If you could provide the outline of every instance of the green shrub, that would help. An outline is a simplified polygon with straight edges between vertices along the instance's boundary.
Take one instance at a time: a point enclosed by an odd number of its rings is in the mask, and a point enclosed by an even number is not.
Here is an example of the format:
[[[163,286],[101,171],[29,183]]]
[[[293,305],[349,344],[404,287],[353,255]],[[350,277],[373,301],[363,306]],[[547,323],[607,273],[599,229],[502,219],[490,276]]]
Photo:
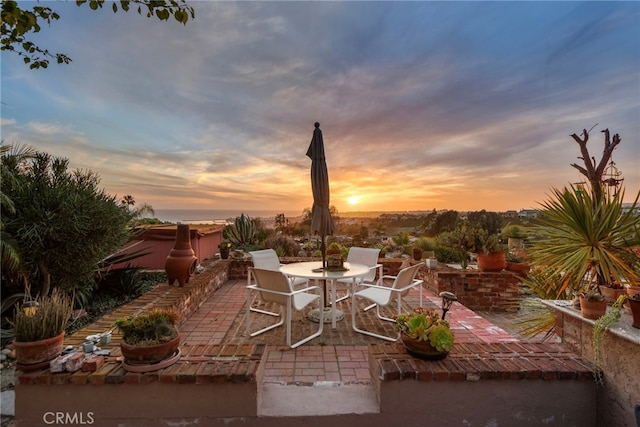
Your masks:
[[[296,241],[291,238],[284,236],[278,236],[278,237],[267,240],[267,247],[275,250],[279,257],[286,256],[292,257],[293,256],[297,256],[300,250],[300,246]]]

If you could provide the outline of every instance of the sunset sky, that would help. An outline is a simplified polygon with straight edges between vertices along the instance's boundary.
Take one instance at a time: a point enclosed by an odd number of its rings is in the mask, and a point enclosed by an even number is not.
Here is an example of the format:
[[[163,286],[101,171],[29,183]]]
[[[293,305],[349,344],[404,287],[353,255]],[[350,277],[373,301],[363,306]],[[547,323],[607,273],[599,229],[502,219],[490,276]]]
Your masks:
[[[626,199],[630,202],[640,189],[640,2],[192,2],[196,18],[185,26],[137,15],[136,11],[112,13],[110,5],[95,12],[71,2],[44,2],[62,16],[31,39],[43,48],[71,56],[70,65],[51,64],[48,69],[30,70],[17,55],[2,52],[1,133],[5,144],[24,144],[69,159],[72,167],[97,171],[107,192],[120,197],[127,194],[158,209],[259,209],[301,211],[312,204],[307,150],[316,120],[323,131],[333,205],[341,212],[449,209],[498,211],[538,207],[551,190],[582,179],[571,163],[580,162],[578,146],[569,135],[592,127],[589,150],[599,160],[603,146],[603,128],[622,135],[622,143],[612,157],[625,179]]]

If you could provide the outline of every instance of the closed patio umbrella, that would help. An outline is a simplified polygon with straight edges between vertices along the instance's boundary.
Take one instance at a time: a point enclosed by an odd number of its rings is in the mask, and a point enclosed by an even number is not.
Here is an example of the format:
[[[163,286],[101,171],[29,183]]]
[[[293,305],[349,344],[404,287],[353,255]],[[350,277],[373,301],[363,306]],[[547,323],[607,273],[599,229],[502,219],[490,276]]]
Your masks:
[[[334,234],[335,226],[329,208],[330,196],[328,174],[324,151],[324,146],[322,132],[319,127],[321,125],[317,122],[313,125],[315,127],[310,145],[306,154],[312,160],[311,167],[311,180],[313,199],[311,229],[321,237],[321,248],[323,267],[326,266],[326,251],[325,236]]]

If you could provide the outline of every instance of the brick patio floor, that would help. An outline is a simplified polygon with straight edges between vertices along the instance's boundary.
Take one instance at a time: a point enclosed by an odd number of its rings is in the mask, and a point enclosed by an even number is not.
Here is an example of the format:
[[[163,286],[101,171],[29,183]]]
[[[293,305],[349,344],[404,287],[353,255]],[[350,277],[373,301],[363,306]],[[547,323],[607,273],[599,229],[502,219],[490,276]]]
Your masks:
[[[368,357],[368,344],[381,343],[385,341],[355,332],[351,326],[351,299],[338,302],[337,307],[344,312],[345,318],[337,323],[336,329],[331,329],[331,323],[325,324],[322,335],[295,349],[288,348],[285,344],[285,330],[284,326],[249,339],[246,333],[246,282],[242,280],[230,280],[214,293],[180,328],[184,346],[256,343],[267,344],[267,357],[262,378],[264,383],[309,385],[322,383],[355,384],[369,383],[371,379]],[[455,334],[455,343],[481,343],[518,342],[518,338],[458,303],[454,304],[446,316]],[[394,335],[393,324],[377,319],[375,309],[365,312],[358,310],[357,323],[361,328],[370,329],[388,335]],[[305,317],[306,312],[294,311],[292,337],[294,341],[314,331],[319,326]],[[251,324],[254,331],[275,320],[275,317],[251,313]],[[423,304],[440,310],[441,302],[440,298],[423,289]],[[418,305],[418,292],[413,290],[403,300],[403,310],[408,310]],[[276,307],[263,305],[259,307],[278,311]],[[388,309],[382,309],[385,316],[392,314]],[[254,297],[252,305],[256,306],[260,304]]]

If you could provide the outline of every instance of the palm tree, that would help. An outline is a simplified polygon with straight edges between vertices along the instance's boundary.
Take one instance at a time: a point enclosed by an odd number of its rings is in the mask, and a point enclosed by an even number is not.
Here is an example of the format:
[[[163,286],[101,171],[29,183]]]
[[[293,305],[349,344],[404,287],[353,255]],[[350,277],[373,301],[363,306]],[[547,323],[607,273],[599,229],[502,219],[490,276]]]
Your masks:
[[[0,217],[0,236],[1,258],[2,265],[5,272],[19,274],[21,263],[21,259],[18,246],[18,242],[8,233],[5,230],[4,218],[9,214],[15,214],[15,205],[9,196],[1,190],[7,185],[12,186],[20,184],[15,173],[19,168],[23,167],[23,162],[32,157],[35,151],[32,147],[21,145],[4,145],[4,139],[0,144],[1,171],[0,173],[0,209],[3,213]]]
[[[561,275],[563,281],[556,290],[557,294],[563,293],[567,290],[585,290],[584,280],[589,279],[587,287],[596,289],[598,285],[604,285],[616,281],[620,283],[637,281],[639,277],[633,266],[640,261],[630,248],[640,243],[640,223],[633,212],[640,196],[639,192],[630,210],[624,213],[622,203],[625,191],[620,192],[611,198],[594,196],[591,192],[579,192],[572,186],[563,190],[553,189],[553,199],[542,203],[543,209],[541,217],[532,229],[538,237],[530,251],[535,264],[550,269],[551,273]]]
[[[126,206],[129,211],[130,209],[130,207],[134,205],[135,205],[135,200],[133,196],[131,195],[124,195],[121,201],[121,205]]]

